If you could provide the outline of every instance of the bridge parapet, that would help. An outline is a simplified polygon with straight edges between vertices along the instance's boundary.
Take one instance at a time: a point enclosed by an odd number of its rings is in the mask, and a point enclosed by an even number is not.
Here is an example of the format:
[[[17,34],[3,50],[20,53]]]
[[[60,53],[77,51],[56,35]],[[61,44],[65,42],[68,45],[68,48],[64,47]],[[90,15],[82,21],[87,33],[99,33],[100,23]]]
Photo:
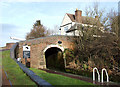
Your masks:
[[[60,47],[66,49],[64,48],[74,49],[74,37],[72,36],[67,36],[57,35],[55,36],[51,36],[38,38],[24,41],[19,42],[19,57],[21,57],[22,63],[25,64],[25,61],[23,57],[23,51],[22,47],[27,44],[28,45],[29,45],[31,50],[30,54],[30,58],[27,59],[28,62],[30,62],[30,67],[37,68],[46,68],[46,63],[44,51],[46,49],[47,51],[47,47],[49,47],[51,45],[55,45],[57,48],[57,45],[60,46]],[[58,42],[60,41],[61,43]]]

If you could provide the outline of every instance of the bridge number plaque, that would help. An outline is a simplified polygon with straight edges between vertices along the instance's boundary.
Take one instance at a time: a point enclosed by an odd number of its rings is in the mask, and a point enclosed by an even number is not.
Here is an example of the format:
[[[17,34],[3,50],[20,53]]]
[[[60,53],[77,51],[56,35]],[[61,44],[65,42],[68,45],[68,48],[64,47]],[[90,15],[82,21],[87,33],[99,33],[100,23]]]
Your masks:
[[[27,46],[23,46],[23,58],[30,58],[30,46],[26,45]]]

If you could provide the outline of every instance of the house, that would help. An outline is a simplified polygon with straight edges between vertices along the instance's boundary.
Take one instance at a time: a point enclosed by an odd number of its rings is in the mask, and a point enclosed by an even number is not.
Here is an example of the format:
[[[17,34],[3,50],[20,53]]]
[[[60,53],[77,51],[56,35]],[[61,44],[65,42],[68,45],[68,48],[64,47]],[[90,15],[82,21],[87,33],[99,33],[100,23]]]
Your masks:
[[[75,15],[73,14],[66,13],[62,21],[60,28],[61,35],[77,36],[79,36],[81,32],[78,30],[79,25],[83,26],[81,27],[83,28],[88,27],[86,26],[93,27],[94,25],[94,28],[97,23],[98,26],[102,26],[102,25],[99,20],[97,15],[96,17],[95,15],[95,18],[84,16],[82,16],[82,11],[77,9],[76,8]],[[100,29],[103,33],[104,32],[104,28],[102,27],[100,27]]]

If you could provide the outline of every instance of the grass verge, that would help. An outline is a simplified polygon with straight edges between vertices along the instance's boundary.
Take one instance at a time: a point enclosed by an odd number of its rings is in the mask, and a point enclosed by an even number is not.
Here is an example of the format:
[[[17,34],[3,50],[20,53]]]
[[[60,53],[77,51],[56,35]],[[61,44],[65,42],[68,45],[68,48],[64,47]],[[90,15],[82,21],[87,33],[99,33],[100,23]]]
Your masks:
[[[75,86],[79,85],[86,86],[90,86],[91,84],[92,87],[97,85],[94,85],[94,84],[83,81],[76,79],[72,79],[74,78],[67,77],[60,75],[49,73],[48,73],[45,71],[40,70],[32,68],[29,69],[32,70],[34,72],[43,79],[45,80],[54,86],[59,86],[60,85],[67,86],[65,85],[71,86]]]
[[[19,66],[14,60],[10,58],[10,51],[9,50],[7,51],[3,51],[2,54],[2,65],[5,71],[7,72],[8,76],[8,77],[12,83],[12,85],[22,85],[20,86],[24,85],[28,85],[37,86],[25,73],[21,70]]]
[[[34,86],[32,85],[36,86],[36,84],[22,71],[18,65],[14,60],[10,58],[10,52],[9,50],[7,51],[3,51],[2,54],[2,64],[4,68],[8,75],[8,77],[14,86],[15,85],[30,85]],[[45,80],[54,86],[58,86],[62,85],[63,86],[68,86],[66,85],[71,86],[76,85],[76,86],[80,85],[85,86],[93,86],[91,87],[95,86],[94,84],[83,81],[76,79],[71,78],[60,75],[48,73],[44,71],[32,68],[30,68],[30,69],[43,79]]]

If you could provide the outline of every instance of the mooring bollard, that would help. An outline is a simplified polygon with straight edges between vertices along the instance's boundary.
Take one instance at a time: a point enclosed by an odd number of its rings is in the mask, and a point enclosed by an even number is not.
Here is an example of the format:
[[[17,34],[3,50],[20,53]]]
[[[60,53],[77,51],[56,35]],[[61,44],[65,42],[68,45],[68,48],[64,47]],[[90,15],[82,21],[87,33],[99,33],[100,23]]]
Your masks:
[[[105,71],[107,78],[107,82],[109,82],[109,79],[107,71],[105,68],[103,68],[101,74],[102,74],[101,77],[101,81],[103,84],[103,71]]]
[[[93,81],[95,81],[95,69],[97,71],[98,77],[98,82],[100,82],[100,75],[98,70],[95,66],[95,68],[93,68]]]

